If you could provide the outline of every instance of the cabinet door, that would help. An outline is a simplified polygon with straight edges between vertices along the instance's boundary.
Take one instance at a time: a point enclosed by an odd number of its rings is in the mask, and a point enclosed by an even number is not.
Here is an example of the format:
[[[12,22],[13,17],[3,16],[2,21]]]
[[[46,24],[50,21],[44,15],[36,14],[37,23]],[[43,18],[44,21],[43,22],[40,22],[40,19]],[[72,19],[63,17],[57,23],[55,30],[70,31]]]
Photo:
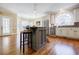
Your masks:
[[[46,27],[46,35],[49,35],[49,20],[47,19],[48,20],[44,20],[44,27]]]
[[[43,28],[40,28],[39,31],[39,47],[40,49],[43,45],[44,38],[42,37],[44,37]]]
[[[78,38],[79,40],[79,29],[78,28],[74,28],[73,35],[74,38]]]
[[[47,41],[46,36],[46,30],[44,30],[43,33],[43,43],[44,45]]]
[[[77,28],[77,37],[79,40],[79,28]]]

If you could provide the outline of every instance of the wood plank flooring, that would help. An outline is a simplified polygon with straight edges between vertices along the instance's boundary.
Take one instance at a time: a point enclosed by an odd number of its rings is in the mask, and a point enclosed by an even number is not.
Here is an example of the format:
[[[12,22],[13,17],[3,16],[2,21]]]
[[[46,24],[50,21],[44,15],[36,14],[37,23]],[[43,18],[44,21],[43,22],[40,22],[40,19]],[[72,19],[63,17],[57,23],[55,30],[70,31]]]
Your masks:
[[[31,49],[27,47],[27,44],[26,46],[25,50],[26,49],[25,55],[78,55],[79,53],[79,40],[68,39],[66,38],[61,38],[50,36],[46,37],[48,38],[48,42],[45,46],[45,47],[38,50],[39,51],[34,51]],[[10,36],[0,37],[0,55],[23,55],[22,50],[20,53],[20,39],[19,35],[12,35]]]

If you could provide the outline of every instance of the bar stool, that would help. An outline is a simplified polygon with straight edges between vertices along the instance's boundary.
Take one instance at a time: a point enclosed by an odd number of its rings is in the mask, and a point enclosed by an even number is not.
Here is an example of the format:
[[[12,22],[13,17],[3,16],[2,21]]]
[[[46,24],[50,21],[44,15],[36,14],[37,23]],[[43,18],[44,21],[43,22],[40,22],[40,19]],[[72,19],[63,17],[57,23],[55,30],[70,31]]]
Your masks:
[[[23,50],[23,55],[25,51],[25,44],[29,45],[28,46],[29,48],[30,46],[29,46],[31,42],[31,44],[31,48],[32,47],[32,43],[31,40],[32,42],[32,31],[24,31],[20,33],[20,53],[21,51],[21,47]],[[26,40],[26,37],[28,37],[28,40]],[[23,45],[23,49],[22,47]],[[27,42],[27,43],[26,44],[26,42]],[[23,44],[22,45],[22,43],[23,43]]]

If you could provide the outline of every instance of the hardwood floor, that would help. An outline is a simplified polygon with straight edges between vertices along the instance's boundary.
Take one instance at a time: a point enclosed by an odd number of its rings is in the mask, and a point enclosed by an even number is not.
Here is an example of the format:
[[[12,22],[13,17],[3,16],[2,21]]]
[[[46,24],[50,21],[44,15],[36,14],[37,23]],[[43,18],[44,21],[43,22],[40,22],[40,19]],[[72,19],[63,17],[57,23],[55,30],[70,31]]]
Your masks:
[[[64,38],[59,38],[50,36],[46,37],[48,38],[48,43],[44,46],[46,47],[42,48],[37,51],[36,51],[31,50],[33,49],[27,48],[27,44],[25,50],[26,48],[26,50],[25,54],[28,55],[66,55],[64,54],[71,55],[75,55],[73,54],[78,55],[79,53],[79,40],[76,40]],[[22,50],[20,53],[20,41],[19,37],[20,39],[19,35],[12,35],[10,36],[0,37],[0,55],[23,55]]]

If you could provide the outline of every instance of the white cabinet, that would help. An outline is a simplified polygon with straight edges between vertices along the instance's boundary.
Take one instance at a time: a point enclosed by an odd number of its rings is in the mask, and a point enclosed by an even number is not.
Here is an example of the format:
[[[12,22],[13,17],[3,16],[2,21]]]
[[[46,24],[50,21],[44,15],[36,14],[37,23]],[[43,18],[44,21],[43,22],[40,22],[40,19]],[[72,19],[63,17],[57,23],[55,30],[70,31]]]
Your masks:
[[[63,28],[56,28],[56,35],[61,36],[72,38],[79,38],[79,27],[65,27]]]
[[[68,33],[67,37],[71,37],[69,38],[73,37],[73,28],[68,28]]]
[[[79,28],[75,28],[73,31],[73,37],[75,38],[79,38]]]

